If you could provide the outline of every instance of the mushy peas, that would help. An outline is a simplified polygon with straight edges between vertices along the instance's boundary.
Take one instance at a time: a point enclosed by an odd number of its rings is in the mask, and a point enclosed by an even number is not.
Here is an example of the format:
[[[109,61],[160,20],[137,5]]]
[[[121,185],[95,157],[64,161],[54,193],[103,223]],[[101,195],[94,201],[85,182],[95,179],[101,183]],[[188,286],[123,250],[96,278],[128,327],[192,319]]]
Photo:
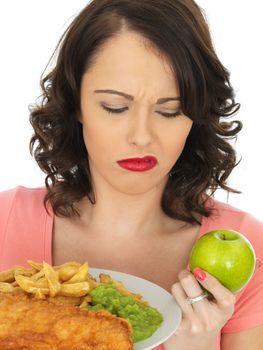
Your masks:
[[[114,285],[112,282],[107,285],[101,285],[93,289],[90,293],[92,300],[92,305],[86,307],[90,310],[99,310],[104,309],[109,311],[115,315],[127,319],[131,323],[133,332],[133,341],[136,342],[143,340],[151,336],[161,325],[163,321],[163,317],[157,309],[140,303],[131,297],[121,294]]]

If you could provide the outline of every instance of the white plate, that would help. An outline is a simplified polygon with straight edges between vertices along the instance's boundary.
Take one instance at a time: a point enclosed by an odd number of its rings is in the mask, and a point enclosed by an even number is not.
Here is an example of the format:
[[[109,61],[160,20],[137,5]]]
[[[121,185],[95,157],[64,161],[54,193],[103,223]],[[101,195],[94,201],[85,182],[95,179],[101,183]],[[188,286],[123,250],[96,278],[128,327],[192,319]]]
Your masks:
[[[171,294],[159,286],[147,280],[131,275],[124,273],[104,269],[90,268],[89,273],[97,279],[99,280],[99,274],[102,273],[109,274],[114,279],[122,282],[127,289],[132,292],[143,295],[143,300],[148,301],[150,306],[157,308],[159,312],[163,315],[164,320],[160,328],[149,338],[134,344],[134,350],[150,350],[159,345],[169,338],[176,330],[180,324],[182,315],[180,308]]]

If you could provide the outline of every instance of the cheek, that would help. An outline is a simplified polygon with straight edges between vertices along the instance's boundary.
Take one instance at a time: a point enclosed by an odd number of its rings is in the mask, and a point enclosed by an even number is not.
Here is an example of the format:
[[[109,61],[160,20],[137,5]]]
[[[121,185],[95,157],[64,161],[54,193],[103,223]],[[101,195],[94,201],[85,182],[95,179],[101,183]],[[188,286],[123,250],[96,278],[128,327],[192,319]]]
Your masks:
[[[165,148],[167,153],[172,157],[176,159],[179,157],[183,150],[189,134],[191,129],[191,124],[184,127],[185,128],[180,128],[180,129],[173,132],[170,132],[167,136],[165,140]]]
[[[180,156],[184,148],[185,142],[185,140],[176,140],[176,143],[175,141],[171,142],[170,146],[169,146],[166,148],[168,157],[172,162],[174,164]]]
[[[109,128],[102,124],[98,123],[84,123],[83,128],[83,136],[86,148],[90,158],[94,160],[98,159],[100,163],[104,159],[110,160],[110,158],[114,150],[114,146],[116,143],[116,132],[114,132]]]
[[[99,148],[98,137],[98,132],[95,128],[91,128],[86,125],[84,126],[83,124],[83,137],[86,148],[89,155],[89,157],[93,158],[94,153],[96,156],[101,153],[101,150]]]

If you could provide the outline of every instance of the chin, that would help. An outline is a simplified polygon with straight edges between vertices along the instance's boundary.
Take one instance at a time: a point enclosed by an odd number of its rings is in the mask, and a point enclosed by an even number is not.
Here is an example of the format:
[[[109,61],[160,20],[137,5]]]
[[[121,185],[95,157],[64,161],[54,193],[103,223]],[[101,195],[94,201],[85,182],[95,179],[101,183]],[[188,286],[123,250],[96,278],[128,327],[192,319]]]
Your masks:
[[[150,191],[158,191],[158,190],[162,191],[163,189],[163,181],[162,184],[152,181],[152,182],[144,180],[146,179],[141,180],[133,181],[124,181],[112,184],[115,190],[124,194],[135,195],[140,195],[146,193]]]

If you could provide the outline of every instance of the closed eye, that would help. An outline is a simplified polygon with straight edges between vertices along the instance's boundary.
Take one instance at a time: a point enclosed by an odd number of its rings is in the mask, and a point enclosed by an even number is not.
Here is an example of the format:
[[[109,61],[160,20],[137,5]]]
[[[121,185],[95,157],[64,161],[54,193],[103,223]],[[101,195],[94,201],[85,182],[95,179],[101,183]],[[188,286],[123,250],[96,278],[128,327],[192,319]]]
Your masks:
[[[120,109],[114,109],[107,107],[103,105],[102,104],[102,108],[105,110],[110,113],[114,113],[116,114],[121,113],[129,109],[127,108],[129,107],[118,108]],[[181,114],[181,111],[178,111],[173,113],[159,112],[158,111],[156,112],[167,118],[175,117]]]
[[[125,107],[118,109],[113,109],[102,105],[102,108],[110,113],[121,113],[128,109],[129,108]]]

